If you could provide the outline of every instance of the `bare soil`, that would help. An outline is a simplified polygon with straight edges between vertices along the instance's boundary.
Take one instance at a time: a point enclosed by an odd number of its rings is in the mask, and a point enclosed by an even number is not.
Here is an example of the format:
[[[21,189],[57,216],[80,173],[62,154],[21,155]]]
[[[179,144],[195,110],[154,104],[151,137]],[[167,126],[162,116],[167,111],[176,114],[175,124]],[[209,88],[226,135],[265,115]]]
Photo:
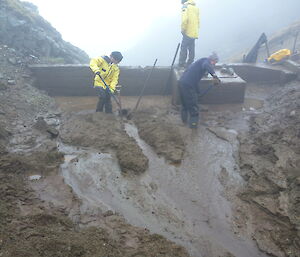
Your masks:
[[[127,135],[123,127],[123,123],[113,115],[108,115],[104,113],[93,113],[95,114],[79,115],[73,115],[65,120],[63,122],[60,135],[63,142],[71,145],[75,145],[85,147],[93,147],[102,151],[107,151],[111,150],[115,151],[118,160],[122,171],[126,173],[144,173],[148,166],[148,160],[144,155],[141,150],[133,139]]]
[[[136,112],[129,123],[137,127],[142,143],[127,134],[123,122],[116,116],[99,113],[63,112],[58,108],[53,99],[31,86],[32,78],[26,67],[32,60],[5,46],[0,46],[1,79],[0,101],[0,256],[22,257],[31,256],[135,256],[140,257],[149,256],[190,256],[192,247],[197,246],[194,256],[216,257],[234,256],[233,252],[237,252],[236,256],[260,256],[297,257],[300,249],[299,237],[300,159],[300,124],[299,120],[300,84],[295,82],[280,88],[274,87],[262,88],[258,86],[247,89],[249,97],[266,102],[253,110],[240,106],[236,109],[216,110],[212,107],[201,113],[202,118],[207,124],[194,133],[180,123],[178,112],[168,106],[161,108],[147,107]],[[148,228],[131,226],[121,213],[111,210],[91,209],[86,202],[75,193],[75,189],[67,185],[61,173],[61,166],[69,157],[59,151],[61,144],[81,149],[87,149],[102,153],[109,153],[118,164],[122,173],[122,179],[115,177],[113,186],[119,195],[125,188],[128,197],[119,202],[127,206],[139,206],[150,223],[160,229],[175,229],[162,233],[174,242],[158,234],[151,234]],[[253,255],[253,246],[248,247],[249,237],[253,238],[262,252]],[[256,93],[261,89],[268,90],[269,99],[261,98]],[[69,165],[79,165],[81,160],[72,158]],[[92,185],[86,182],[83,189],[87,190]],[[101,190],[95,197],[105,197]],[[13,57],[21,62],[7,61]],[[230,204],[225,201],[222,195],[226,196]],[[239,254],[249,248],[247,253]]]
[[[157,110],[153,109],[139,111],[133,115],[133,120],[137,127],[139,132],[140,137],[151,146],[155,149],[156,153],[160,156],[162,156],[173,164],[180,164],[183,159],[184,154],[185,150],[185,144],[179,129],[178,126],[174,126],[174,122],[168,120],[168,113],[166,113],[166,109],[162,111]]]

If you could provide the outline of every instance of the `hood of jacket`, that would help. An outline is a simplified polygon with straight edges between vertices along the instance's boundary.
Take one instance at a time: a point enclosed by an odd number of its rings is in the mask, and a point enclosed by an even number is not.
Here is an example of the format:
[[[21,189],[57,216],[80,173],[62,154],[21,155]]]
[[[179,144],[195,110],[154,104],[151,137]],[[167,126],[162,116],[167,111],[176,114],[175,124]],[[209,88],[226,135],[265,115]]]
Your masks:
[[[195,1],[193,0],[189,0],[185,2],[185,4],[196,5]]]

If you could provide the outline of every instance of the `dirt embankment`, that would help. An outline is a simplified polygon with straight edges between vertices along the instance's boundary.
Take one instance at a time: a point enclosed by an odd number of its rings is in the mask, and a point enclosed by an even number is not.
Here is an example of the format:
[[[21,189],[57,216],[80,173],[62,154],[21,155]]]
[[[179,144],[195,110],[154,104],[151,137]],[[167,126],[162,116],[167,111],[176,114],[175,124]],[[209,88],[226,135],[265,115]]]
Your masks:
[[[60,135],[63,142],[72,145],[86,147],[92,147],[105,152],[110,151],[114,151],[119,162],[122,171],[126,173],[130,172],[133,173],[143,173],[148,167],[148,160],[133,138],[129,137],[123,127],[123,125],[114,115],[110,115],[103,113],[93,113],[95,114],[79,115],[74,115],[64,120]]]
[[[248,225],[248,230],[250,230],[260,249],[272,255],[281,257],[288,256],[294,257],[299,256],[300,248],[300,138],[300,90],[299,83],[289,85],[273,94],[267,101],[267,106],[262,114],[252,117],[250,127],[250,131],[240,136],[240,164],[242,176],[246,179],[247,184],[240,196],[248,205],[244,214],[244,220]]]
[[[168,121],[166,113],[162,113],[153,109],[151,109],[140,111],[134,114],[133,120],[137,127],[138,128],[140,137],[151,146],[152,146],[158,155],[163,157],[167,160],[174,164],[180,164],[183,158],[185,150],[185,146],[184,141],[179,131],[178,127],[174,126],[174,124]]]

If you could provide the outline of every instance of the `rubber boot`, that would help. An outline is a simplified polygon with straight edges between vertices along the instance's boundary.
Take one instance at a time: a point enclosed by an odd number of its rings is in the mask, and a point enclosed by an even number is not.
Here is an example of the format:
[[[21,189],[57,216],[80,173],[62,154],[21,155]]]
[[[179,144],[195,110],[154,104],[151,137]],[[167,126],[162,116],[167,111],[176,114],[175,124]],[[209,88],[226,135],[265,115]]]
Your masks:
[[[198,126],[198,122],[199,118],[197,117],[190,117],[189,123],[189,127],[192,128],[197,128]]]
[[[187,124],[188,120],[188,112],[185,110],[181,110],[181,118],[183,123],[186,124]]]

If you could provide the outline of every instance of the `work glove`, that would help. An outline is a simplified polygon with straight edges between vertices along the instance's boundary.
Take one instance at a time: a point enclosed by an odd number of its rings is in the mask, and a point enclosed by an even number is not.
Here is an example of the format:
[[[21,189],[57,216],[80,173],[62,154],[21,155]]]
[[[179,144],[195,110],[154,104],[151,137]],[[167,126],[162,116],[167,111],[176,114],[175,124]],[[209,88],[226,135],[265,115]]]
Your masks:
[[[213,75],[213,84],[216,85],[220,85],[221,84],[221,80],[215,75],[214,77]]]

